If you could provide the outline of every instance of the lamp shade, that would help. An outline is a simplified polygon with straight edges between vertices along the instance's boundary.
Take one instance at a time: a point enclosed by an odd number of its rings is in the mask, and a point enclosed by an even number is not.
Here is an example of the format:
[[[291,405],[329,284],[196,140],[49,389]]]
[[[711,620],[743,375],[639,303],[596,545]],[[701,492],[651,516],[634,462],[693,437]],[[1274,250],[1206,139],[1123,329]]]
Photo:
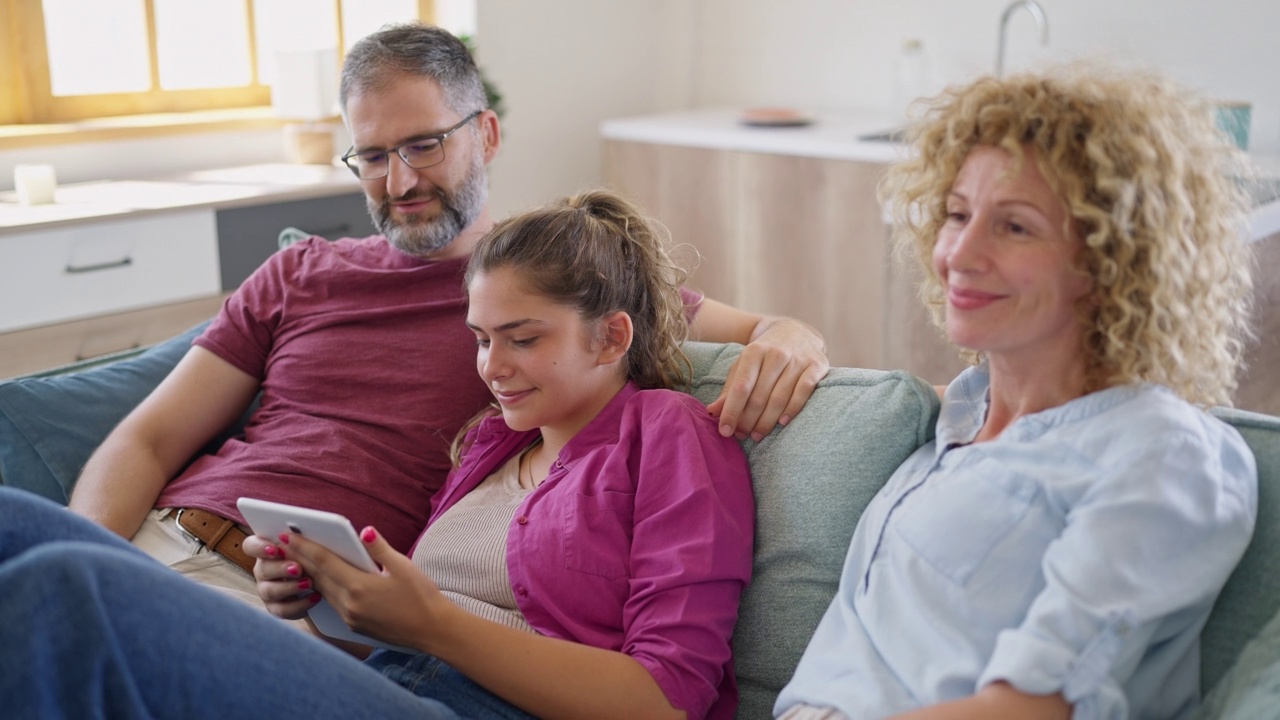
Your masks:
[[[331,117],[336,114],[338,84],[337,73],[337,48],[282,50],[276,52],[277,70],[276,80],[272,88],[272,104],[277,117],[293,120],[312,121]]]

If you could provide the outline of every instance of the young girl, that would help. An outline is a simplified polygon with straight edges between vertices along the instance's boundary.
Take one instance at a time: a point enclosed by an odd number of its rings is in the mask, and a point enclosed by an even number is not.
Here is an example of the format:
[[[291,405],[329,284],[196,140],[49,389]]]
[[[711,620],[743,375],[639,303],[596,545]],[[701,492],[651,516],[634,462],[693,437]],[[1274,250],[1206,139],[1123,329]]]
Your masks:
[[[65,703],[67,691],[50,676],[80,676],[70,697],[84,699],[104,674],[124,678],[138,691],[97,700],[114,716],[141,708],[186,716],[193,706],[223,717],[279,704],[328,717],[353,706],[368,715],[445,713],[442,705],[404,693],[366,668],[468,717],[730,717],[737,703],[729,645],[741,593],[750,576],[754,507],[746,461],[736,441],[719,436],[715,421],[693,397],[668,390],[688,376],[680,345],[686,325],[678,275],[652,225],[620,197],[594,191],[506,221],[477,246],[467,277],[468,323],[477,338],[477,368],[501,410],[479,419],[460,444],[460,463],[435,499],[431,519],[409,558],[394,551],[372,527],[360,534],[383,572],[363,573],[302,536],[250,540],[260,592],[274,614],[297,619],[323,595],[355,630],[421,653],[374,652],[364,667],[263,616],[260,621],[184,582],[157,592],[147,585],[168,578],[117,550],[68,557],[53,540],[94,536],[84,525],[42,535],[35,529],[0,543],[0,573],[7,588],[70,563],[82,580],[59,585],[57,608],[19,591],[0,603],[9,620],[3,638],[4,696]],[[178,638],[205,646],[188,662],[142,652]],[[63,644],[48,642],[40,624],[59,624],[68,614],[81,623]],[[32,501],[0,495],[4,516],[49,514]],[[51,659],[48,665],[16,669],[34,644]],[[159,621],[116,628],[117,616],[152,615]],[[23,548],[42,543],[39,563],[20,563]],[[97,604],[102,613],[72,613],[65,604]]]

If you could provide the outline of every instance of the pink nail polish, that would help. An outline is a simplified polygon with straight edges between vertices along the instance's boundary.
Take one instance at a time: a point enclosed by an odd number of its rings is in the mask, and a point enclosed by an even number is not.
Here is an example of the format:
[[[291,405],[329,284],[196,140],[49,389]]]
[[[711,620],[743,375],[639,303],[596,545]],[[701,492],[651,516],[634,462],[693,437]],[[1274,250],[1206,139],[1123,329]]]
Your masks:
[[[370,526],[363,529],[361,533],[361,539],[366,543],[373,543],[377,538],[377,531],[371,526]]]
[[[269,545],[264,548],[264,553],[269,557],[273,558],[277,557],[279,550],[274,546]]]
[[[282,533],[278,536],[281,543],[286,545],[289,544],[289,537],[287,533]]]
[[[309,597],[309,602],[314,605],[320,602],[323,597],[318,594],[314,594]]]
[[[302,574],[301,567],[295,563],[290,563],[286,568],[286,573],[290,576],[296,577]]]
[[[310,579],[304,578],[297,583],[298,588],[302,590],[307,590],[311,588],[312,584]]]

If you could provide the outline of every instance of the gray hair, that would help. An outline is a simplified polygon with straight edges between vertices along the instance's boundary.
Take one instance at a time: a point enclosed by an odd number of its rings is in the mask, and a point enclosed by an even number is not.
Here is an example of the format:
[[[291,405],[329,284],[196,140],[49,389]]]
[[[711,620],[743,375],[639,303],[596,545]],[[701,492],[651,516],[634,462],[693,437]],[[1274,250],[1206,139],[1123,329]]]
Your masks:
[[[346,55],[340,83],[340,103],[345,115],[349,96],[367,91],[380,92],[396,79],[407,75],[432,78],[441,86],[448,107],[461,116],[487,107],[487,98],[478,69],[468,49],[457,37],[438,27],[410,23],[389,25],[357,42]]]

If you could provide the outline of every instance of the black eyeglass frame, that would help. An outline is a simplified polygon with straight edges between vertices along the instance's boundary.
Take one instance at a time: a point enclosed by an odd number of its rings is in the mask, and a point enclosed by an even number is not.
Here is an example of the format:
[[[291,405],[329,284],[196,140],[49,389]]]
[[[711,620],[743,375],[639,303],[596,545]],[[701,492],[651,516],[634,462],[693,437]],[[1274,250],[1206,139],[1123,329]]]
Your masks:
[[[420,170],[440,164],[445,160],[444,143],[449,137],[485,111],[481,109],[472,113],[453,126],[441,133],[422,136],[409,140],[397,146],[384,150],[369,150],[354,152],[354,145],[339,159],[361,180],[376,180],[385,177],[390,171],[390,156],[394,153],[410,168]],[[432,140],[439,142],[441,149],[440,159],[427,165],[416,166],[412,164],[403,152],[404,148],[411,145],[423,143]],[[373,177],[362,177],[357,167],[351,164],[350,159],[362,155],[371,153],[383,153],[387,154],[386,173]]]

